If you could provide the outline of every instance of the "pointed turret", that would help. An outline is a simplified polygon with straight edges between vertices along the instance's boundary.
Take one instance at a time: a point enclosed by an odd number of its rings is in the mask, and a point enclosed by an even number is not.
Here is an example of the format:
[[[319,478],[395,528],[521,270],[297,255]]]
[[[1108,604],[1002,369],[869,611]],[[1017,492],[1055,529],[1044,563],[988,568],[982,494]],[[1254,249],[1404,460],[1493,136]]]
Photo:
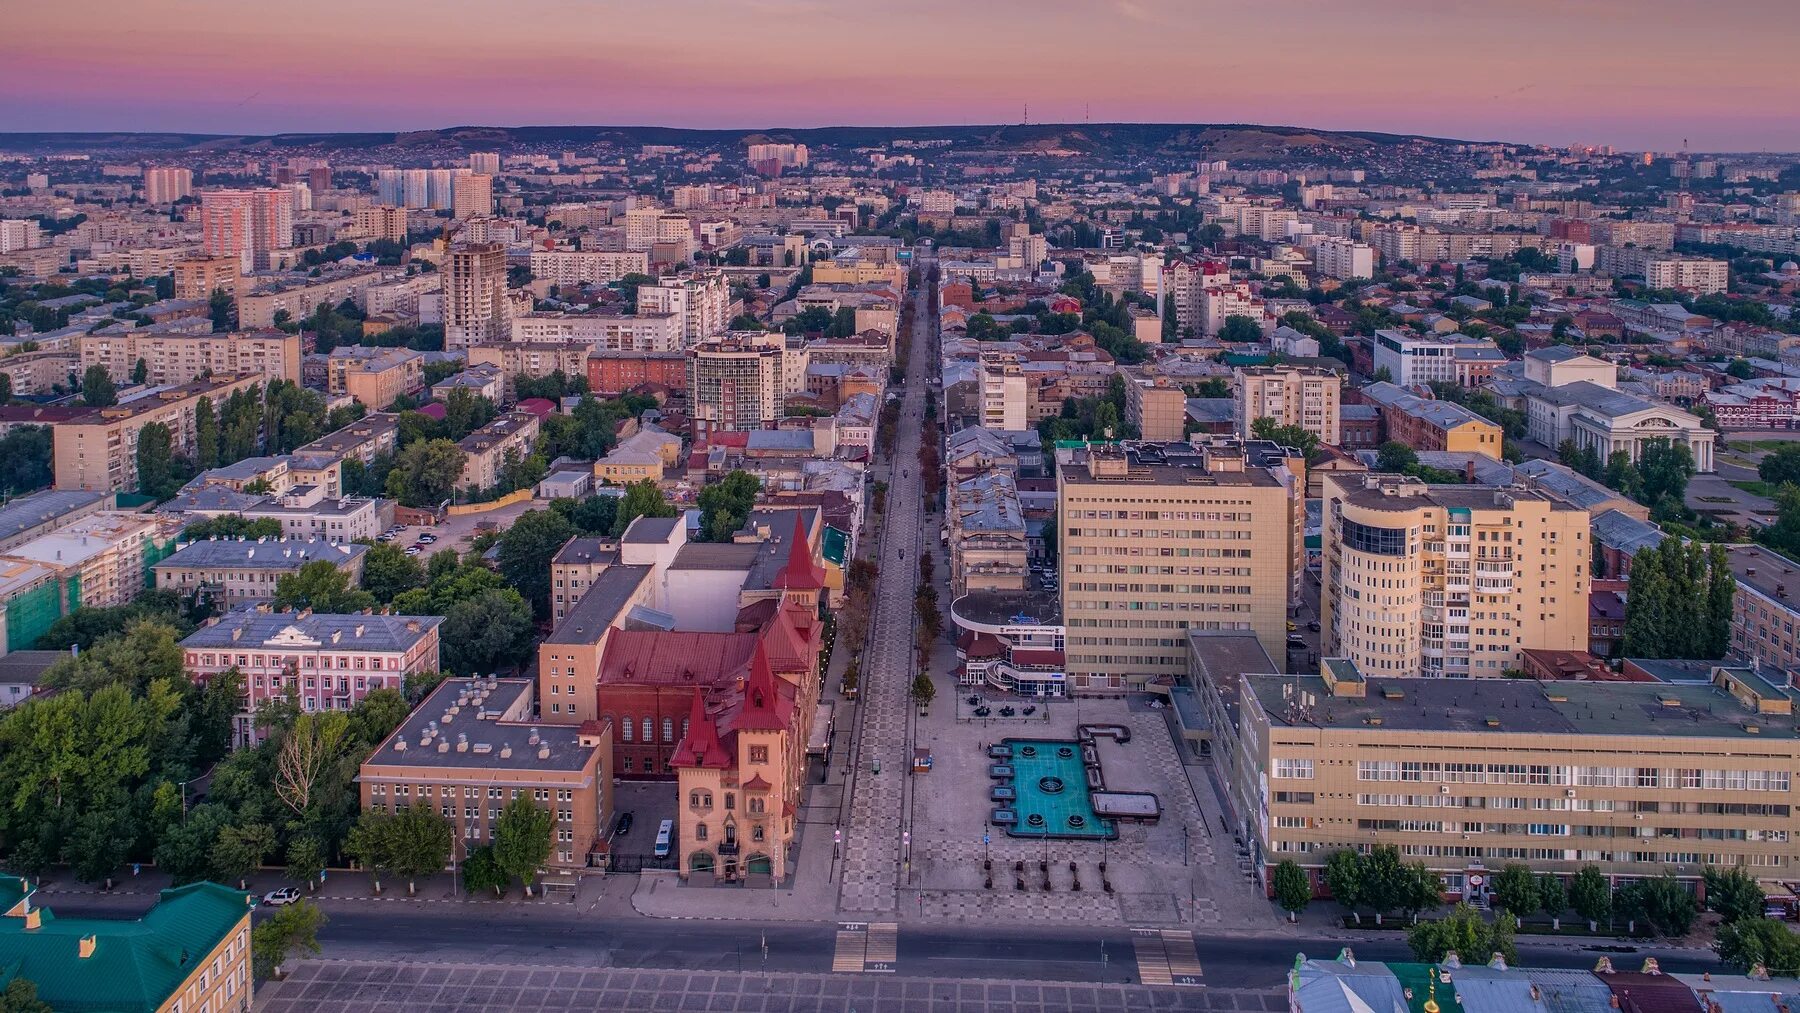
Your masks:
[[[824,588],[824,574],[821,567],[814,563],[801,512],[795,511],[794,531],[789,540],[787,563],[772,581],[774,588],[791,590],[818,591]]]

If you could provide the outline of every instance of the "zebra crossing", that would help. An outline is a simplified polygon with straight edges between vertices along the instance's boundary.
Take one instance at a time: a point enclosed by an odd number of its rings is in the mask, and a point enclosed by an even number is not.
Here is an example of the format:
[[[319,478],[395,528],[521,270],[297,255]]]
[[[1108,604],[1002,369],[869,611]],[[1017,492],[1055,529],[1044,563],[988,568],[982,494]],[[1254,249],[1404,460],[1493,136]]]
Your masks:
[[[892,922],[876,923],[849,922],[840,924],[836,936],[832,969],[834,973],[894,973],[897,965],[897,924]]]

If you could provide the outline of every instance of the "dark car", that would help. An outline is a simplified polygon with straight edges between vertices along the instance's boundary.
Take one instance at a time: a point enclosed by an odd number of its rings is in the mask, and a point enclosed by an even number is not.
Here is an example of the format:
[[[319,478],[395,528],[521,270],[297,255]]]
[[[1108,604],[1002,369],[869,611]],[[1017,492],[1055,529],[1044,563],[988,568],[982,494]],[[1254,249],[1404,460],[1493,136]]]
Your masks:
[[[614,837],[622,837],[629,833],[634,823],[634,813],[630,811],[620,812],[615,822]]]

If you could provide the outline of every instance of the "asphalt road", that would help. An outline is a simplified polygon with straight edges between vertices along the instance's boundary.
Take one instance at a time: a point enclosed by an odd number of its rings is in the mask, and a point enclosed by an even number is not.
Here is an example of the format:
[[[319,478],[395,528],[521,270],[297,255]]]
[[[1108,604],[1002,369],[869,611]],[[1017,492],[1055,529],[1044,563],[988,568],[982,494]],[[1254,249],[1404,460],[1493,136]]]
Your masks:
[[[595,917],[564,907],[430,905],[372,901],[333,905],[320,939],[323,959],[391,960],[396,963],[523,964],[595,968],[830,973],[838,922],[771,923]],[[1124,928],[1069,928],[1023,925],[998,931],[992,926],[902,926],[897,933],[896,975],[927,978],[1114,983],[1137,981],[1131,930]],[[1256,936],[1224,932],[1194,939],[1206,984],[1237,988],[1280,988],[1296,952],[1330,958],[1347,943],[1343,938]],[[1591,969],[1600,951],[1559,944],[1541,944],[1522,936],[1518,946],[1523,966]],[[151,899],[71,895],[43,898],[58,913],[128,917],[141,913]],[[1657,955],[1664,971],[1718,970],[1710,954],[1659,947],[1637,947],[1611,956],[1631,968],[1645,956]],[[1404,940],[1385,933],[1349,941],[1360,960],[1412,960]]]

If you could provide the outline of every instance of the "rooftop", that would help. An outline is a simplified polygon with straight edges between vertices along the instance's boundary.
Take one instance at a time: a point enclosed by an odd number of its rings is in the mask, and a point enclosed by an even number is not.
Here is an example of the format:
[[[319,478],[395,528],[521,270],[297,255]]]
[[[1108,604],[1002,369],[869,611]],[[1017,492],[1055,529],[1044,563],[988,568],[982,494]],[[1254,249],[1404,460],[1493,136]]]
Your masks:
[[[560,773],[579,772],[593,762],[600,745],[594,739],[586,746],[575,726],[532,723],[534,681],[529,679],[457,679],[445,680],[362,764],[366,777],[371,769],[385,766],[488,770],[500,769]]]
[[[444,622],[443,617],[366,614],[337,614],[263,611],[252,607],[231,612],[210,625],[203,626],[181,642],[185,648],[276,647],[287,649],[305,649],[329,645],[375,652],[402,652],[410,649]]]
[[[608,567],[597,576],[588,590],[544,642],[550,644],[592,644],[597,642],[613,621],[619,617],[650,575],[652,568],[646,565],[615,564]]]
[[[1792,611],[1800,611],[1800,564],[1761,545],[1749,544],[1736,544],[1727,547],[1728,559],[1739,584],[1754,591],[1770,602]]]
[[[297,570],[308,562],[327,560],[341,565],[366,553],[369,546],[357,543],[333,543],[311,539],[211,539],[189,543],[156,564],[156,568],[209,567],[227,567]]]
[[[58,517],[87,507],[103,499],[111,501],[113,494],[78,490],[46,490],[15,498],[0,509],[0,539],[9,538],[29,531],[54,520]]]

